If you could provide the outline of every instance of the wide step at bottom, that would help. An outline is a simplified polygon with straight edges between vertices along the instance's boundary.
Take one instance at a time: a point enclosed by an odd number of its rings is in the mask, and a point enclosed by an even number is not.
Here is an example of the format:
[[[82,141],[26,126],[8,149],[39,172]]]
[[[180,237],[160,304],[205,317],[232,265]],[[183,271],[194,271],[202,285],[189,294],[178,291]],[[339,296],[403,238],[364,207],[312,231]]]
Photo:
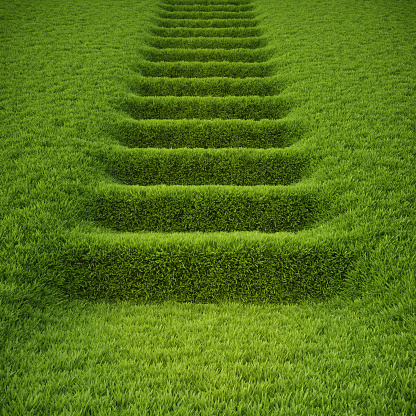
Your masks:
[[[309,235],[244,233],[116,234],[75,235],[68,245],[68,249],[63,255],[62,288],[75,297],[86,297],[92,300],[107,299],[159,302],[169,300],[181,302],[217,302],[221,301],[266,302],[295,302],[307,299],[326,299],[339,292],[343,286],[346,274],[354,259],[354,253],[345,249],[346,242],[324,238],[313,238]]]

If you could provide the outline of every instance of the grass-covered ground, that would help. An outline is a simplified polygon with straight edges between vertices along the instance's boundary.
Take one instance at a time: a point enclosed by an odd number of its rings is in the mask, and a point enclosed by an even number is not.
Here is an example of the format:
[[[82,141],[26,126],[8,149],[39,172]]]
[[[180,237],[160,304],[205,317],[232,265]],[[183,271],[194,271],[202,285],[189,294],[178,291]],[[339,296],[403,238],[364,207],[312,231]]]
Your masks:
[[[100,155],[117,151],[118,144],[107,128],[121,120],[114,103],[125,100],[134,79],[140,46],[144,44],[158,8],[152,1],[5,1],[0,9],[1,46],[0,107],[1,124],[0,161],[0,408],[5,415],[37,414],[262,415],[278,414],[407,415],[416,414],[416,329],[415,308],[416,280],[415,151],[416,123],[416,4],[405,0],[325,0],[319,1],[257,0],[255,11],[269,45],[274,51],[273,60],[285,98],[294,103],[289,117],[303,122],[308,128],[297,145],[300,153],[311,152],[315,163],[305,184],[319,184],[331,191],[331,208],[314,233],[337,241],[346,238],[348,248],[358,254],[349,270],[342,291],[328,301],[278,305],[229,302],[210,304],[95,302],[68,299],[60,289],[71,280],[70,264],[64,276],[57,264],[68,244],[83,234],[97,231],[97,227],[85,219],[85,199],[110,178],[111,170]]]

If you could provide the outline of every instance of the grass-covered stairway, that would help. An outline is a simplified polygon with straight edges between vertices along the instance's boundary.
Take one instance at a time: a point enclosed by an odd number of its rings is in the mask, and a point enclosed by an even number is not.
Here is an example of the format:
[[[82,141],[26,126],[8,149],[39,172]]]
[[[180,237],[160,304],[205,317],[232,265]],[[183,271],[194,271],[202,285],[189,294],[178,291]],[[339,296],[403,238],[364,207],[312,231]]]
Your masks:
[[[275,85],[274,95],[291,104],[290,111],[278,122],[299,127],[297,134],[271,135],[267,146],[248,121],[219,119],[236,144],[226,147],[217,140],[204,152],[205,160],[197,157],[217,124],[207,120],[196,120],[197,135],[191,137],[186,130],[189,119],[167,121],[162,127],[181,126],[175,139],[190,142],[185,150],[156,140],[174,140],[155,131],[137,146],[127,130],[138,122],[127,113],[114,108],[114,102],[126,103],[128,95],[154,96],[144,83],[155,78],[136,71],[138,65],[163,67],[161,62],[137,61],[138,50],[150,36],[166,35],[176,30],[157,26],[154,19],[159,7],[154,0],[47,0],[37,1],[3,0],[1,11],[0,95],[0,409],[6,415],[138,415],[159,416],[290,415],[416,415],[416,295],[415,134],[416,2],[401,0],[255,0],[255,13],[260,24],[249,29],[232,28],[232,38],[266,37],[265,47],[274,47],[273,57],[258,65],[273,67],[272,73],[258,78],[261,85]],[[329,204],[311,226],[296,232],[175,233],[121,232],[83,218],[87,206],[104,184],[129,186],[180,185],[178,177],[192,178],[192,186],[205,186],[204,170],[210,168],[212,185],[259,186],[270,180],[269,155],[291,161],[289,169],[276,159],[273,182],[288,189],[300,183],[329,194]],[[146,302],[136,301],[91,301],[76,298],[100,272],[102,287],[119,275],[128,283],[141,276],[151,282],[149,263],[152,257],[155,283],[162,288],[163,277],[197,279],[203,275],[215,283],[216,276],[239,277],[238,266],[247,278],[278,274],[273,264],[280,255],[282,268],[302,252],[305,259],[304,269],[320,268],[329,277],[327,257],[317,257],[316,246],[336,265],[339,253],[357,253],[338,295],[323,302],[312,300],[294,304]],[[240,124],[250,136],[251,148],[238,145]],[[175,98],[183,92],[175,77],[160,79],[173,85]],[[219,79],[232,78],[228,85],[246,80],[241,76],[211,78],[213,87]],[[167,148],[171,150],[165,168],[156,163]],[[224,151],[223,165],[211,163],[218,151]],[[273,119],[258,121],[265,134]],[[202,33],[204,29],[188,28],[184,34]],[[209,37],[215,38],[223,29],[213,27]],[[194,67],[207,68],[206,63],[196,62]],[[234,62],[235,70],[248,64]],[[157,125],[158,119],[140,121]],[[118,128],[109,135],[108,126]]]
[[[290,115],[293,103],[279,94],[285,89],[276,72],[272,59],[275,52],[262,34],[261,23],[256,17],[255,8],[249,0],[227,1],[167,1],[161,3],[145,45],[141,47],[142,58],[137,64],[137,76],[130,80],[131,93],[119,103],[119,109],[127,116],[113,126],[113,133],[122,146],[104,156],[105,165],[115,181],[103,184],[87,199],[86,210],[88,218],[105,227],[76,245],[68,254],[72,268],[70,292],[94,299],[99,298],[194,301],[202,302],[229,299],[255,301],[295,301],[307,298],[325,298],[338,291],[353,256],[343,250],[340,242],[314,232],[314,227],[327,218],[331,192],[309,179],[311,155],[296,146],[307,126]]]

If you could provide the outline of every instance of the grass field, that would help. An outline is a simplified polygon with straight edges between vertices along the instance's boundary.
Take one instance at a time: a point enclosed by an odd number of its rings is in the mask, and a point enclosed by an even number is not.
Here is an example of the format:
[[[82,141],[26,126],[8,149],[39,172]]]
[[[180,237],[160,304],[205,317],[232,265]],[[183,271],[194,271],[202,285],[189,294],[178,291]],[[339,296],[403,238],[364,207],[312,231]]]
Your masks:
[[[1,71],[0,76],[0,409],[3,415],[412,415],[416,413],[416,254],[416,145],[416,3],[407,0],[233,1],[170,1],[46,0],[42,2],[6,0],[0,8]],[[221,205],[223,216],[211,214]]]

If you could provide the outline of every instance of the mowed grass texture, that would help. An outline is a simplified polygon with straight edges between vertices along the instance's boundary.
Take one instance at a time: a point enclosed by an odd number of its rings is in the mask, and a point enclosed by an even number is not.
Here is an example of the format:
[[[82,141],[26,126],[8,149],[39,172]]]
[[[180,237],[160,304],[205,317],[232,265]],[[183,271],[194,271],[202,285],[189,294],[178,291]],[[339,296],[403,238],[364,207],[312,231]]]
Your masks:
[[[326,414],[411,415],[415,413],[415,234],[414,194],[415,44],[415,5],[406,1],[298,1],[255,2],[237,6],[255,14],[260,26],[217,28],[160,28],[154,24],[161,8],[152,1],[45,1],[41,3],[6,1],[1,11],[0,156],[0,404],[3,414],[146,414],[150,415],[189,414],[317,415]],[[264,233],[256,231],[208,233],[120,233],[87,219],[86,205],[101,187],[164,185],[168,185],[299,186],[319,190],[330,202],[310,228],[297,232]],[[212,119],[165,120],[160,128],[160,119],[136,120],[119,108],[129,94],[148,95],[132,87],[144,77],[193,78],[202,83],[192,85],[193,97],[206,95],[198,90],[207,77],[242,79],[278,77],[276,90],[258,96],[277,95],[290,104],[289,114],[274,120]],[[167,37],[265,37],[275,54],[267,62],[148,62],[139,58],[140,49],[151,35]],[[146,294],[160,295],[152,300],[119,302],[128,284],[133,294],[144,293],[141,281],[114,279],[124,267],[125,274],[148,276]],[[194,2],[170,2],[162,10],[185,11],[196,7]],[[194,290],[196,304],[183,302],[190,297],[189,278],[197,288],[208,279],[210,291]],[[222,11],[220,1],[191,11]],[[87,301],[98,298],[107,287],[113,302]],[[309,279],[282,279],[289,264],[289,276],[300,272]],[[258,298],[244,283],[256,278]],[[229,81],[213,83],[228,96]],[[323,303],[313,300],[293,303],[292,292],[300,299],[328,299]],[[181,303],[165,301],[170,291]],[[84,301],[70,300],[67,295],[84,297]],[[160,276],[172,276],[169,287]],[[233,282],[223,277],[235,273]]]

